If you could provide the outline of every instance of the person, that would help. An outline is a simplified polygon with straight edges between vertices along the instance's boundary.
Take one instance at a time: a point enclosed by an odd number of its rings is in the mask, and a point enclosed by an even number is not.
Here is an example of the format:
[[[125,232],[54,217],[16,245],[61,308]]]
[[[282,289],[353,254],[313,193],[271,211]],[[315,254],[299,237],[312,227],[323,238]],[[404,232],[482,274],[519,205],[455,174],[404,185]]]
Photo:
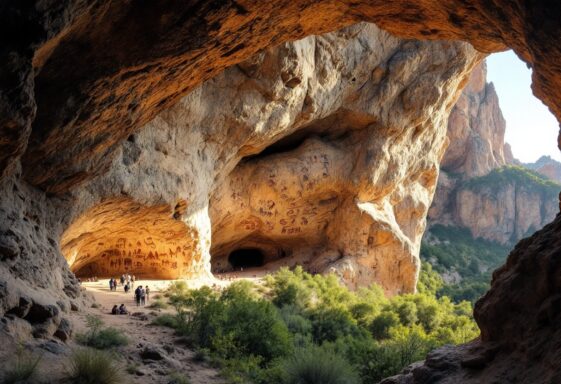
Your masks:
[[[132,275],[131,280],[131,285],[133,289],[134,287],[135,282],[136,278],[135,280],[135,275]]]
[[[135,293],[135,297],[136,305],[139,306],[140,306],[141,298],[141,292],[142,286],[140,286],[136,288]]]
[[[146,301],[149,301],[149,298],[150,290],[148,286],[146,286],[145,291],[145,297]]]
[[[125,315],[129,313],[125,305],[123,304],[121,304],[119,308],[119,314],[125,314]]]
[[[144,306],[146,301],[146,293],[145,289],[141,287],[140,293],[140,297],[141,305]]]
[[[125,279],[124,273],[122,276],[121,274],[120,281],[121,281],[121,285],[124,285]]]
[[[126,293],[128,293],[130,289],[129,283],[127,282],[124,287],[125,294]]]
[[[113,281],[112,277],[109,281],[109,285],[110,291],[113,291]]]
[[[112,315],[115,315],[119,314],[119,309],[117,305],[114,305],[111,312]]]

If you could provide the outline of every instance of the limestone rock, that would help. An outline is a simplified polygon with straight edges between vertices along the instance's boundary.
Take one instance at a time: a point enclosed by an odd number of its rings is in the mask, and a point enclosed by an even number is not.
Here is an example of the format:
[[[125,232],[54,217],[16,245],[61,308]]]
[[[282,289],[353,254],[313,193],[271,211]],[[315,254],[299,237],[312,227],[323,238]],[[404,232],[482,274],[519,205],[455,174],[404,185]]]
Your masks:
[[[71,321],[66,318],[62,318],[60,322],[56,331],[54,332],[54,336],[65,342],[72,336],[73,330],[73,325]]]
[[[447,138],[450,142],[442,160],[441,169],[451,173],[461,173],[463,178],[468,178],[486,175],[492,170],[507,164],[507,160],[512,157],[509,148],[505,148],[506,144],[504,138],[506,124],[499,106],[498,99],[493,84],[486,81],[486,65],[484,61],[473,72],[468,83],[451,112],[448,124]]]
[[[438,186],[428,215],[429,225],[436,224],[465,227],[469,229],[474,237],[479,237],[505,244],[511,244],[549,223],[555,216],[558,210],[557,195],[555,188],[538,188],[529,180],[524,181],[515,177],[508,181],[494,173],[500,167],[515,163],[509,145],[504,142],[505,124],[493,86],[486,81],[486,64],[480,64],[472,74],[449,118],[447,136],[449,143],[441,163],[442,171],[439,176]]]
[[[362,24],[322,36],[311,37],[262,52],[248,61],[231,68],[195,90],[123,143],[108,173],[73,191],[72,222],[62,236],[61,249],[72,269],[79,274],[108,276],[130,271],[138,276],[183,277],[205,277],[228,268],[228,256],[239,249],[256,248],[263,254],[265,264],[282,265],[296,262],[315,272],[335,271],[352,287],[378,282],[390,293],[414,291],[419,263],[418,253],[427,210],[434,190],[444,138],[448,109],[458,95],[458,88],[481,57],[468,44],[443,42],[425,43],[396,39],[372,25]],[[335,253],[335,260],[320,262]]]

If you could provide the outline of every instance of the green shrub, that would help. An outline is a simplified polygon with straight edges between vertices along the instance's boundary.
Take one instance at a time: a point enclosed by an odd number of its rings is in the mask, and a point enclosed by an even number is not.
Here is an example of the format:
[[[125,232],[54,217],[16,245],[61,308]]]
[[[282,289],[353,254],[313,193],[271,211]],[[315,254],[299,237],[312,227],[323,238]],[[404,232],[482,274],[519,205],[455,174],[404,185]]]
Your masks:
[[[16,353],[15,359],[11,364],[8,364],[4,375],[3,383],[5,384],[26,383],[30,381],[36,373],[37,367],[41,359],[41,355],[34,355],[20,347]]]
[[[116,360],[115,356],[111,355],[106,352],[88,348],[74,351],[70,359],[69,373],[73,383],[78,384],[114,384],[119,383],[122,379],[122,372]]]
[[[321,308],[311,313],[310,318],[312,322],[312,332],[314,341],[319,344],[325,341],[334,341],[337,339],[348,335],[353,336],[359,336],[364,333],[354,320],[349,312],[342,308]]]
[[[383,312],[374,319],[370,325],[370,331],[375,339],[381,340],[386,339],[390,337],[390,329],[399,325],[400,321],[399,317],[396,313],[390,312]]]
[[[162,299],[159,298],[157,299],[152,300],[152,302],[148,307],[152,309],[163,310],[161,309],[166,309],[170,306]]]
[[[357,373],[347,361],[333,351],[325,347],[311,346],[311,347],[296,350],[293,356],[285,360],[282,364],[285,371],[285,377],[284,382],[287,384],[356,384],[360,383]]]
[[[190,380],[184,374],[177,372],[172,372],[168,377],[168,384],[190,384]]]
[[[128,344],[128,339],[120,330],[111,327],[107,328],[102,328],[104,324],[102,320],[98,317],[90,315],[87,315],[86,321],[86,325],[89,330],[85,333],[76,334],[76,341],[80,344],[99,349],[104,349],[121,346]]]
[[[202,357],[221,369],[223,376],[233,383],[275,384],[279,383],[356,382],[358,374],[363,382],[374,382],[397,373],[406,365],[423,358],[429,350],[444,344],[465,342],[476,336],[478,330],[471,316],[471,305],[466,302],[455,304],[446,297],[437,298],[434,293],[442,282],[435,273],[423,280],[423,293],[402,295],[386,298],[381,288],[375,285],[352,292],[341,284],[334,275],[312,275],[297,267],[294,271],[283,269],[265,278],[265,283],[260,288],[249,282],[237,282],[221,293],[205,287],[193,291],[180,286],[166,292],[170,302],[177,310],[177,314],[160,316],[154,323],[170,326],[186,337],[199,350]]]
[[[169,314],[164,314],[159,316],[152,320],[152,324],[156,325],[169,327],[172,328],[178,328],[178,320],[177,316]]]

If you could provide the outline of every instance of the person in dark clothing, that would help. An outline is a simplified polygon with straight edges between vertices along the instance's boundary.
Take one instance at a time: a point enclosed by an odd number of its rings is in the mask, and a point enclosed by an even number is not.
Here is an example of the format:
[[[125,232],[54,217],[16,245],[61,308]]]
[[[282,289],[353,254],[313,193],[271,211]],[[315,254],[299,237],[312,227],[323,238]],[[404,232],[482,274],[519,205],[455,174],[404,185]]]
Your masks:
[[[141,300],[141,294],[142,286],[140,286],[136,288],[135,293],[135,297],[136,305],[139,306],[140,306]]]
[[[146,293],[145,289],[141,286],[140,293],[140,303],[143,307],[145,305],[146,301]]]
[[[110,291],[113,291],[113,281],[112,277],[109,281],[109,285]]]
[[[124,287],[125,294],[126,293],[128,293],[130,289],[129,283],[127,282]]]
[[[112,309],[111,314],[115,315],[119,314],[119,310],[117,305],[114,305]]]
[[[119,314],[129,314],[128,310],[127,309],[124,304],[121,304],[119,308]]]

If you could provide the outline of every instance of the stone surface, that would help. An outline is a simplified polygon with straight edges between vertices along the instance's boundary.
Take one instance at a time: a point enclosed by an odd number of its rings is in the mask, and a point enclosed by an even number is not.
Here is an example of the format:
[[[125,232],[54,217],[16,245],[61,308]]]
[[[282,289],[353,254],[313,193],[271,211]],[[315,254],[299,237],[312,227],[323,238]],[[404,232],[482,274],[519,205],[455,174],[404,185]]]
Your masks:
[[[473,72],[469,81],[453,109],[449,118],[447,136],[449,144],[441,163],[441,168],[445,171],[451,173],[460,173],[463,178],[468,178],[486,175],[492,170],[509,163],[507,159],[511,157],[510,148],[506,146],[504,137],[506,124],[499,106],[498,97],[492,83],[488,83],[486,77],[486,65],[484,61]]]
[[[534,67],[535,91],[559,117],[559,68],[553,64],[561,57],[561,46],[552,43],[559,34],[559,25],[555,21],[560,7],[550,3],[514,1],[491,2],[480,0],[469,3],[458,0],[443,3],[435,0],[365,1],[325,1],[310,2],[286,0],[268,3],[258,1],[189,3],[173,1],[162,4],[102,3],[91,0],[67,0],[30,3],[10,2],[3,7],[1,17],[7,36],[17,36],[24,24],[30,32],[3,45],[2,104],[2,137],[10,137],[3,145],[3,164],[11,167],[27,146],[23,167],[27,179],[47,190],[59,193],[105,170],[119,142],[204,81],[216,75],[226,67],[240,62],[260,49],[311,34],[327,32],[360,21],[372,21],[400,36],[430,39],[465,39],[484,52],[499,51],[509,46]],[[37,115],[30,130],[35,106]]]
[[[534,170],[539,173],[546,177],[559,183],[561,183],[561,163],[555,160],[549,156],[542,156],[534,163],[527,163],[521,164],[525,167]]]
[[[548,188],[537,188],[515,178],[507,181],[480,183],[476,186],[470,185],[470,180],[487,175],[492,171],[503,166],[518,163],[513,158],[510,148],[505,141],[505,123],[493,85],[486,82],[486,68],[484,62],[474,70],[457,103],[452,110],[448,123],[447,137],[449,145],[442,160],[437,189],[428,216],[428,225],[439,224],[469,228],[474,237],[479,237],[505,244],[513,244],[522,238],[531,234],[553,220],[558,211],[558,200],[556,192],[548,193]],[[540,168],[542,163],[537,163],[534,168]]]
[[[73,330],[73,325],[71,321],[66,318],[62,318],[60,322],[56,331],[54,332],[54,336],[65,342],[72,336]]]
[[[295,261],[316,272],[335,271],[352,287],[378,282],[390,293],[414,291],[419,264],[418,252],[443,146],[447,114],[470,70],[483,57],[465,43],[431,42],[422,43],[397,39],[371,25],[363,24],[319,37],[312,37],[265,51],[205,83],[123,143],[108,173],[73,191],[74,220],[62,235],[61,248],[72,270],[80,275],[119,276],[124,270],[141,277],[208,277],[214,264],[215,271],[228,270],[227,259],[230,252],[251,246],[264,252],[267,264],[284,257],[276,267]]]

